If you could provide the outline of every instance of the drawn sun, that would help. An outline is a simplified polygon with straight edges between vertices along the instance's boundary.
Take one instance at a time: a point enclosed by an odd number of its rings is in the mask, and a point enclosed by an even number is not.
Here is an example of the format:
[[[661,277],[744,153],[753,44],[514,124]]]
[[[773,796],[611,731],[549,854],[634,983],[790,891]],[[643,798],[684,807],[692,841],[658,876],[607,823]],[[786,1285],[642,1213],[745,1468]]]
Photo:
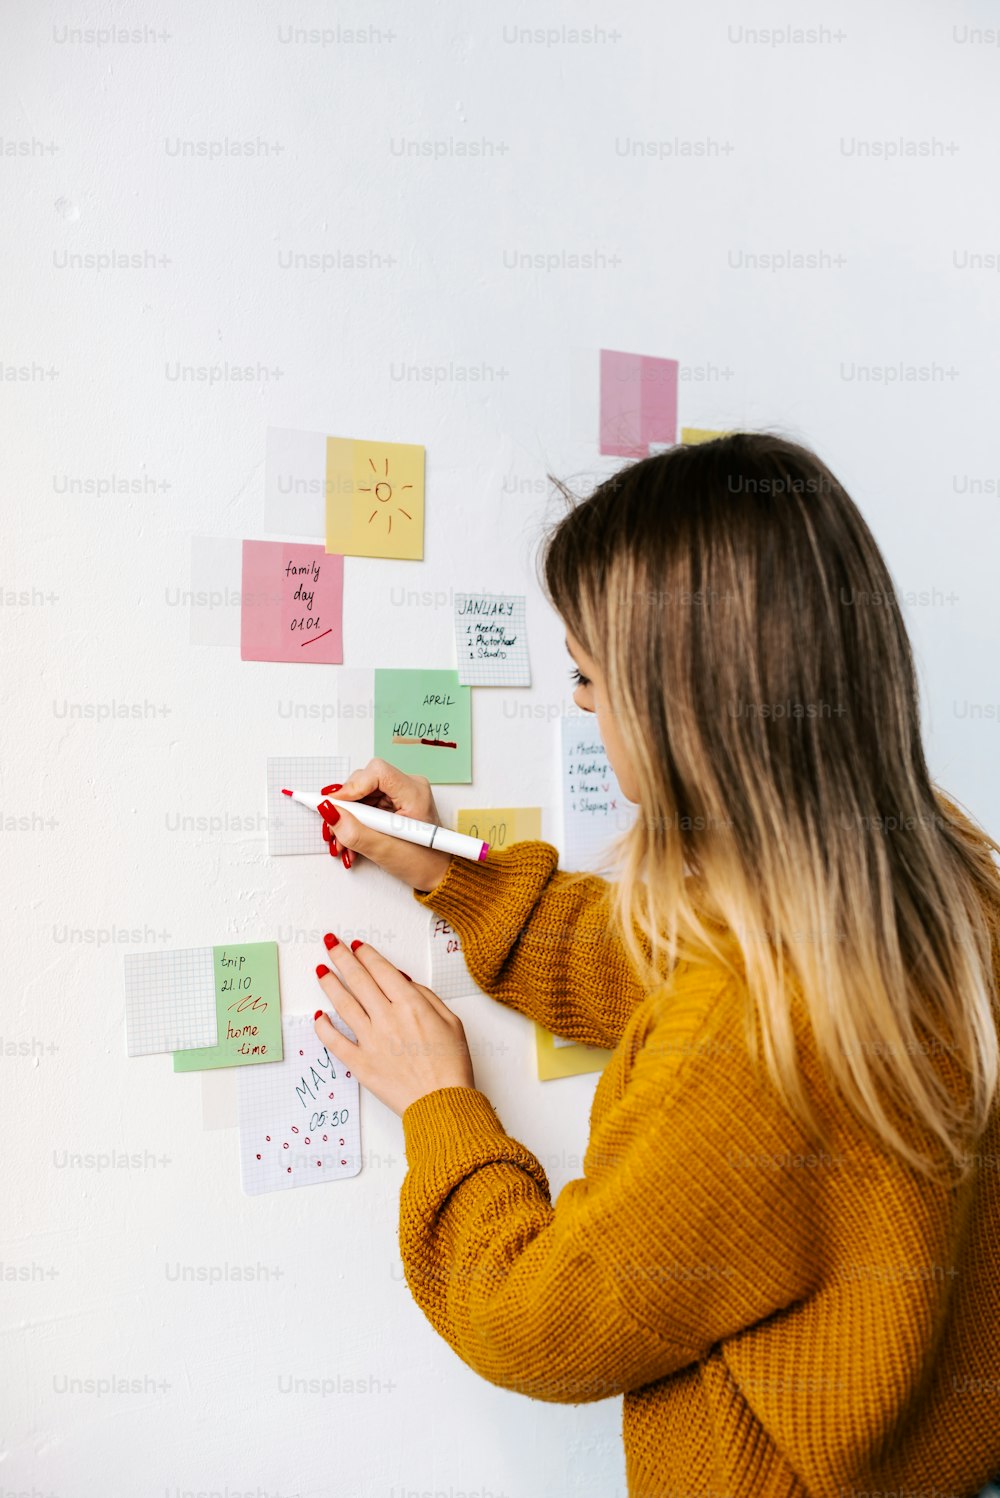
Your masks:
[[[394,497],[394,491],[389,475],[389,456],[384,458],[384,473],[382,478],[378,478],[378,469],[373,459],[369,457],[368,461],[373,473],[374,484],[367,486],[359,486],[359,493],[373,493],[376,505],[369,518],[369,525],[380,515],[388,521],[387,534],[391,534],[392,520],[392,511],[387,509],[380,510],[379,506],[390,506]],[[403,516],[412,520],[412,515],[396,500],[396,507]],[[399,486],[399,493],[412,488],[412,484],[408,483]]]

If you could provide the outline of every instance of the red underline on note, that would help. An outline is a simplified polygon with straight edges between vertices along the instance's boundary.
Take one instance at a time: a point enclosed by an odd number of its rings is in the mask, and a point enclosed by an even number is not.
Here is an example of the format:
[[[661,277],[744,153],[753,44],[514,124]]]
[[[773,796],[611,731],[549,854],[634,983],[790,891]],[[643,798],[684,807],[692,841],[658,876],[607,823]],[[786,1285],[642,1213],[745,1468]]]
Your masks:
[[[306,646],[316,642],[332,632],[332,627],[321,634],[310,639],[301,642],[300,648],[305,648]]]

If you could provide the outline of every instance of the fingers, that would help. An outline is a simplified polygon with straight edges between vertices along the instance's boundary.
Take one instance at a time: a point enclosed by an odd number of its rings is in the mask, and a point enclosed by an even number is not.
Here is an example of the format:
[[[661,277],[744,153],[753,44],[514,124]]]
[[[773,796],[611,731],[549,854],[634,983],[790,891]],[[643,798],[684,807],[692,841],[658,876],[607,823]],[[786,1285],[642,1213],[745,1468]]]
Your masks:
[[[405,1002],[415,996],[417,986],[392,963],[367,942],[351,942],[352,954],[360,966],[371,976],[391,1002]]]
[[[342,799],[359,800],[377,793],[394,808],[416,816],[420,807],[434,803],[429,782],[425,777],[409,775],[383,759],[375,758],[362,768],[353,772],[342,785],[338,794]]]
[[[342,1034],[322,1010],[317,1010],[314,1019],[314,1028],[316,1035],[332,1056],[339,1060],[348,1068],[356,1065],[360,1049],[359,1045]]]
[[[352,860],[351,851],[348,847],[338,845],[338,840],[334,833],[332,823],[325,819],[328,813],[324,812],[324,820],[322,824],[322,836],[327,843],[330,855],[335,858],[339,855],[343,865],[347,869],[352,868]],[[329,811],[333,814],[334,820],[339,820],[340,815],[336,808],[330,807]]]
[[[361,946],[360,941],[347,946],[329,932],[324,939],[327,950],[327,958],[338,977],[367,1016],[375,1017],[380,1007],[388,1004],[392,1001],[380,984],[377,977],[359,960],[352,948]],[[406,986],[398,973],[393,969],[396,981],[393,987],[398,998],[400,987]],[[351,1028],[355,1028],[348,1015],[339,1010],[339,1006],[335,1005]],[[322,984],[329,981],[317,968],[317,972]]]
[[[316,975],[325,996],[331,1005],[360,1039],[370,1024],[369,1012],[362,1002],[354,994],[324,962],[316,967]]]
[[[453,1012],[432,990],[421,984],[416,983],[368,943],[357,942],[351,944],[355,956],[366,971],[374,977],[383,993],[394,1003],[417,1002],[421,999],[430,1004],[438,1014],[452,1021],[457,1019]]]

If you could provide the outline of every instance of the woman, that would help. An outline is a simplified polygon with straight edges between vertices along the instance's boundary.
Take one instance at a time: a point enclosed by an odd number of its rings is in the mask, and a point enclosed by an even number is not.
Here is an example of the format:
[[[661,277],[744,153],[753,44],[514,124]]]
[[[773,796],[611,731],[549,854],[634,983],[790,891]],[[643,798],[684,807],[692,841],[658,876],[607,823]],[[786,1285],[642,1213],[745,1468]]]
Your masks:
[[[580,709],[594,713],[624,794],[641,809],[620,844],[617,881],[559,871],[554,847],[522,842],[477,864],[378,836],[329,805],[328,835],[391,871],[458,930],[471,976],[486,993],[569,1039],[615,1049],[595,1091],[584,1171],[552,1200],[541,1163],[505,1129],[475,1080],[461,1022],[367,943],[347,951],[331,934],[322,990],[359,1039],[349,1043],[319,1011],[317,1036],[402,1118],[408,1169],[400,1200],[400,1247],[409,1286],[431,1323],[484,1378],[539,1399],[576,1403],[621,1394],[629,1495],[729,1494],[780,1498],[896,1492],[974,1495],[1000,1467],[1000,1384],[993,1345],[1000,1321],[997,979],[1000,974],[1000,847],[933,786],[922,752],[914,664],[885,563],[854,503],[816,455],[775,435],[740,433],[640,460],[608,480],[559,522],[544,546],[544,585],[565,626]],[[339,790],[437,822],[429,785],[375,760]]]

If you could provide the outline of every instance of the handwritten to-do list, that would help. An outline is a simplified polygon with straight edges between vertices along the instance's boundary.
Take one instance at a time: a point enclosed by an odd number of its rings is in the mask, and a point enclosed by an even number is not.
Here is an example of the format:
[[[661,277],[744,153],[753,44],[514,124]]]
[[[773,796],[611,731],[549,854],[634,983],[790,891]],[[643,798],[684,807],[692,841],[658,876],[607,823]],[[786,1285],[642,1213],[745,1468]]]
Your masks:
[[[374,673],[374,754],[413,775],[421,775],[435,783],[471,783],[471,688],[460,684],[455,670],[375,669]]]
[[[312,1020],[305,1016],[288,1016],[284,1024],[284,1059],[273,1065],[243,1070],[238,1077],[238,1103],[242,1186],[245,1194],[252,1195],[322,1183],[355,1175],[361,1170],[358,1081],[317,1038]],[[354,1038],[337,1016],[332,1016],[334,1025],[349,1038]]]
[[[280,1060],[282,1055],[282,1037],[278,972],[278,948],[274,941],[213,947],[218,1041],[213,1046],[175,1051],[173,1058],[174,1071],[185,1072],[230,1066],[243,1066]]]
[[[320,546],[293,543],[244,540],[243,549],[241,637],[241,659],[246,660],[338,664],[343,662],[342,631],[343,555],[330,555]]]
[[[608,866],[608,845],[632,825],[638,808],[624,798],[596,728],[585,720],[569,717],[561,721],[561,771],[563,814],[563,865],[569,870],[605,871]]]
[[[456,648],[459,680],[466,685],[495,685],[530,686],[530,671],[527,647],[524,596],[458,593],[455,597]]]

